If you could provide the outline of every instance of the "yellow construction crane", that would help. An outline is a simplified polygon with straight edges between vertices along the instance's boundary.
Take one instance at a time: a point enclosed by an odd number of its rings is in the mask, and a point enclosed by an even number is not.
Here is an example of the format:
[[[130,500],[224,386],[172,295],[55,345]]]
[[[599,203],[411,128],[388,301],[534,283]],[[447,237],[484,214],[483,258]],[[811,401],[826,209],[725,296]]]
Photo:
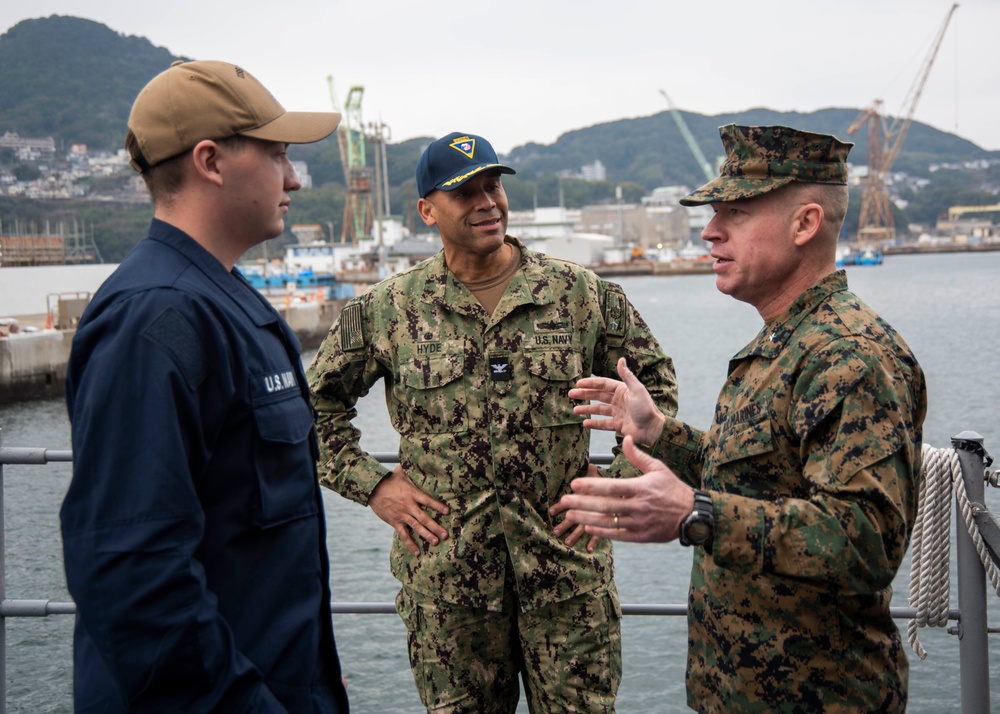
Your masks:
[[[915,109],[952,15],[959,6],[956,2],[950,9],[938,32],[932,47],[903,106],[908,108],[890,124],[882,113],[883,100],[877,98],[871,106],[863,110],[847,131],[852,135],[867,122],[869,128],[867,165],[868,171],[863,190],[858,229],[858,243],[891,242],[895,240],[895,227],[885,180],[899,153],[910,126]]]
[[[372,182],[373,169],[366,165],[365,136],[361,113],[361,104],[364,88],[357,85],[350,87],[343,109],[339,106],[334,89],[333,77],[328,75],[327,79],[331,101],[334,110],[342,114],[341,124],[337,133],[338,142],[345,178],[346,193],[341,241],[352,243],[371,236],[373,227]]]
[[[948,217],[949,221],[953,221],[957,220],[963,215],[969,213],[977,213],[1000,212],[1000,204],[995,204],[991,205],[984,205],[980,206],[970,205],[964,205],[952,206],[948,208]]]

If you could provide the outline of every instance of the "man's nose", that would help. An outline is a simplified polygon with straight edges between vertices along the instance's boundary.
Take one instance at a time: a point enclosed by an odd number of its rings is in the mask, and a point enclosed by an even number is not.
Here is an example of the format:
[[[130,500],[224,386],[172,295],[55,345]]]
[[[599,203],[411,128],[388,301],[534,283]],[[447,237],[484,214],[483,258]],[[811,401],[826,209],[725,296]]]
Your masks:
[[[701,238],[706,241],[718,240],[722,239],[723,235],[717,223],[717,216],[714,216],[701,232]]]
[[[285,175],[285,189],[288,191],[296,191],[301,189],[302,185],[297,173],[291,163],[289,161]]]

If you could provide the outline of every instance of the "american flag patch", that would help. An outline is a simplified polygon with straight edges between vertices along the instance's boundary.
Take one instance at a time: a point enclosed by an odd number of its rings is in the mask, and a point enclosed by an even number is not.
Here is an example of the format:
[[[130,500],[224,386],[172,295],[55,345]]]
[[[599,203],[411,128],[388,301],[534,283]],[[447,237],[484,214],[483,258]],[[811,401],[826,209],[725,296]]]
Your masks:
[[[362,326],[362,307],[360,303],[354,303],[345,307],[340,315],[341,346],[344,351],[352,351],[364,348],[364,338]]]
[[[613,289],[609,289],[606,295],[605,302],[605,314],[606,332],[609,336],[616,337],[622,337],[625,333],[625,299],[622,293]]]

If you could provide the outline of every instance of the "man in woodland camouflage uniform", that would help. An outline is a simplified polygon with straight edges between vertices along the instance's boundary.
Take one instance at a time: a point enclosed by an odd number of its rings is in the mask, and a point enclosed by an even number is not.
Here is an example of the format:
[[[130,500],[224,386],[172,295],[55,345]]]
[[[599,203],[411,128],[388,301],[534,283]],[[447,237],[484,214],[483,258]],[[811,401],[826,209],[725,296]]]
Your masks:
[[[346,306],[308,370],[322,445],[321,468],[324,484],[371,509],[396,529],[390,567],[403,586],[396,607],[407,626],[411,665],[422,702],[433,712],[514,712],[519,698],[518,675],[523,675],[531,712],[612,712],[621,675],[619,609],[614,582],[610,543],[582,537],[583,531],[549,514],[574,477],[601,474],[588,460],[589,437],[567,391],[586,374],[614,375],[618,360],[625,358],[667,415],[677,413],[676,385],[672,363],[619,288],[577,265],[528,250],[519,240],[506,235],[508,207],[500,176],[515,171],[499,163],[491,146],[481,137],[455,132],[430,144],[417,165],[418,210],[426,225],[437,227],[445,249],[436,256],[373,287]],[[400,435],[399,466],[390,472],[358,447],[359,432],[352,425],[357,400],[383,378],[390,417]],[[639,473],[619,453],[605,476],[635,476]],[[423,553],[414,538],[428,542]]]
[[[899,632],[890,616],[891,583],[902,560],[915,519],[926,390],[922,370],[902,338],[847,288],[846,273],[835,269],[836,242],[847,209],[847,145],[830,136],[777,127],[727,126],[720,129],[728,156],[720,176],[680,201],[685,205],[711,204],[716,214],[701,236],[712,245],[718,290],[755,306],[766,323],[755,339],[732,359],[711,427],[704,432],[662,414],[626,365],[619,365],[620,381],[584,378],[569,395],[601,402],[576,408],[578,413],[611,418],[587,420],[586,426],[625,433],[624,452],[645,474],[626,483],[606,484],[580,479],[556,509],[594,535],[637,541],[680,541],[695,546],[689,601],[688,705],[701,712],[903,712],[907,699],[908,667]]]

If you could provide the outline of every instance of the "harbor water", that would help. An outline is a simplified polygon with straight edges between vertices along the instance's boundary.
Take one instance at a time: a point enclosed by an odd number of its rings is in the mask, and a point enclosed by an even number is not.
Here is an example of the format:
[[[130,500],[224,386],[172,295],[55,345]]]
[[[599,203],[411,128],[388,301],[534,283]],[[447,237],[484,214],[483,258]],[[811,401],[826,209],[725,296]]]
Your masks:
[[[949,447],[951,437],[968,429],[984,435],[987,451],[1000,455],[1000,259],[999,253],[891,256],[881,266],[848,268],[850,287],[892,323],[912,347],[927,373],[930,403],[923,441],[935,447]],[[680,417],[702,428],[707,426],[731,356],[756,334],[761,322],[753,309],[718,293],[711,275],[626,278],[619,281],[675,362],[680,386]],[[5,467],[6,533],[6,597],[69,601],[63,578],[58,510],[69,481],[69,464]],[[421,711],[408,666],[403,625],[396,615],[335,615],[335,631],[355,714],[416,714]],[[71,616],[8,619],[7,711],[19,714],[71,712]],[[617,707],[620,714],[686,711],[684,688],[686,623],[683,617],[629,616],[623,622],[624,674]],[[325,492],[334,601],[391,602],[399,587],[387,570],[391,529],[368,510],[329,491]],[[616,577],[623,604],[677,604],[685,602],[692,552],[675,543],[663,545],[616,544]],[[958,640],[943,629],[927,628],[919,636],[929,655],[923,662],[910,652],[910,713],[923,714],[960,713]],[[61,399],[0,405],[3,446],[70,449],[69,425]],[[394,451],[398,441],[388,422],[380,388],[361,401],[359,422],[363,445],[371,451]],[[1000,711],[1000,640],[995,634],[990,641],[992,702]],[[897,577],[893,606],[906,606],[908,562]],[[988,591],[990,623],[1000,622],[1000,599]],[[595,433],[591,451],[610,452],[610,437]],[[986,506],[1000,513],[1000,495],[987,488]],[[952,556],[952,608],[958,607]],[[897,622],[905,636],[906,622]]]

